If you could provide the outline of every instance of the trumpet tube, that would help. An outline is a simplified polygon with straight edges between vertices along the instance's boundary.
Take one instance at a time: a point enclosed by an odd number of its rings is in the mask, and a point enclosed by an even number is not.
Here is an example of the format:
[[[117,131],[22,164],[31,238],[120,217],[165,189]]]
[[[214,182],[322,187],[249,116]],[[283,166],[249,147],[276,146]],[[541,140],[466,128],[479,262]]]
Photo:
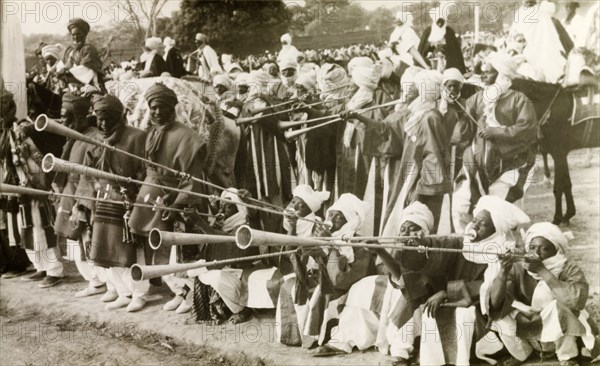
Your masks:
[[[298,250],[291,250],[281,252],[250,256],[238,258],[216,261],[207,262],[203,261],[199,261],[191,263],[162,265],[144,265],[134,264],[131,268],[131,275],[134,282],[139,282],[172,274],[207,267],[218,266],[248,261],[260,260],[266,258],[277,257],[294,253]]]
[[[286,140],[291,141],[292,141],[305,134],[309,132],[337,122],[341,121],[340,117],[335,119],[315,126],[307,127],[302,129],[289,131],[284,132],[284,136]]]
[[[246,249],[252,246],[281,246],[285,245],[298,246],[320,246],[331,244],[327,241],[314,238],[306,238],[262,231],[250,228],[248,225],[241,225],[236,231],[235,237],[236,245],[241,249]]]
[[[0,194],[26,195],[41,196],[50,195],[53,193],[26,187],[12,185],[10,184],[0,183]]]
[[[186,179],[190,179],[196,182],[224,191],[228,189],[215,184],[169,167],[163,165],[120,149],[97,140],[93,139],[62,125],[47,116],[48,115],[43,114],[38,117],[34,123],[34,125],[37,131],[45,131],[60,135],[69,138],[75,139],[111,150],[142,161],[147,164],[152,165],[170,172],[177,175],[181,178]],[[261,203],[276,209],[281,209],[278,207],[265,203]],[[250,198],[250,201],[261,202]]]
[[[148,239],[149,244],[152,249],[156,250],[163,246],[182,246],[189,245],[212,244],[236,244],[235,236],[221,235],[195,234],[193,233],[182,233],[163,231],[155,228],[150,231]]]

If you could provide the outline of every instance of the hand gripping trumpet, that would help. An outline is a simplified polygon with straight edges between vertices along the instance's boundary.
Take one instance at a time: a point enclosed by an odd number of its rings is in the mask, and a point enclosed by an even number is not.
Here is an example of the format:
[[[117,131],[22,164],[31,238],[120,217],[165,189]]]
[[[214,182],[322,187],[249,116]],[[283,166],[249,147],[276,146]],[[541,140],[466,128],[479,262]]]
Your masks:
[[[174,174],[183,179],[188,179],[211,187],[225,192],[228,189],[199,178],[197,178],[186,173],[166,166],[117,148],[104,142],[93,139],[67,127],[53,120],[44,114],[39,116],[34,123],[36,131],[45,131],[98,146],[139,160],[145,163],[159,168]],[[262,205],[269,206],[275,209],[282,209],[278,207],[252,198],[247,198],[249,200]]]

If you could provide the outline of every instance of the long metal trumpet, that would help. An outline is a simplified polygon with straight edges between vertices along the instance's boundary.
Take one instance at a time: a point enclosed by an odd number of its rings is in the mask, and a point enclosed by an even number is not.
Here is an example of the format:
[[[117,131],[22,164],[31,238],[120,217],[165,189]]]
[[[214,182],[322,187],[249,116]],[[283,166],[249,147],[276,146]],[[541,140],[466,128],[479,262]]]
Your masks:
[[[132,265],[131,270],[132,279],[136,282],[139,282],[167,275],[206,267],[226,265],[231,264],[248,261],[252,261],[292,254],[298,251],[296,250],[289,250],[276,253],[271,253],[224,260],[206,262],[204,261],[199,261],[191,263],[162,265],[142,265],[136,264]]]
[[[223,202],[230,203],[232,201],[218,196],[183,190],[178,188],[166,186],[154,183],[137,180],[130,177],[126,177],[73,163],[60,159],[49,153],[45,155],[42,161],[42,170],[47,173],[54,171],[59,172],[74,173],[87,176],[91,176],[100,179],[107,179],[130,184],[144,185],[165,190],[198,197],[217,200]],[[244,202],[236,202],[236,205],[240,205],[285,217],[291,215],[285,212],[251,204]],[[297,219],[319,224],[323,224],[322,222],[301,217]]]
[[[347,247],[373,249],[390,249],[404,251],[415,251],[425,253],[458,253],[487,255],[496,257],[504,255],[509,255],[519,259],[527,257],[526,255],[513,253],[502,253],[500,249],[496,251],[491,250],[487,251],[483,251],[467,250],[455,248],[445,248],[429,247],[421,245],[416,246],[406,245],[400,245],[401,243],[411,239],[418,239],[418,237],[394,237],[395,241],[382,244],[373,244],[345,242],[346,238],[305,238],[267,232],[253,229],[245,224],[237,229],[235,237],[236,243],[240,249],[246,249],[252,246],[283,246],[287,245],[301,247]],[[436,236],[431,238],[456,238],[456,235],[446,236]]]
[[[61,197],[77,199],[97,202],[101,202],[119,205],[126,205],[123,201],[110,200],[106,199],[68,194],[58,193],[46,191],[30,188],[1,183],[0,186],[0,195],[21,195],[57,197]],[[162,210],[181,213],[185,213],[185,211],[181,209],[171,208],[162,206],[158,209]],[[131,205],[135,207],[156,208],[156,206],[149,204],[132,203]],[[202,214],[200,215],[214,216],[209,214]]]
[[[155,250],[159,249],[162,246],[182,246],[189,245],[212,244],[236,244],[235,236],[225,235],[211,235],[205,234],[183,233],[164,231],[155,228],[150,231],[148,239],[150,247]]]
[[[45,131],[69,138],[78,140],[104,148],[139,160],[145,163],[162,169],[170,172],[176,175],[182,179],[190,179],[193,181],[224,191],[229,191],[228,189],[178,170],[174,169],[139,156],[100,141],[93,139],[67,127],[53,120],[46,115],[43,114],[38,117],[34,123],[34,126],[37,131]],[[251,198],[247,198],[249,200],[275,209],[284,210],[277,206]]]
[[[333,118],[335,118],[319,125],[308,127],[294,131],[289,131],[284,134],[285,138],[290,141],[295,139],[309,132],[314,130],[328,125],[334,123],[342,121],[341,114],[334,114],[336,115],[326,116],[304,121],[292,122],[288,122],[290,121],[280,123],[280,129],[284,126],[288,128],[298,125],[309,124]],[[390,102],[357,110],[355,112],[358,114],[360,114],[371,110],[393,106],[401,102],[401,100],[397,100]]]

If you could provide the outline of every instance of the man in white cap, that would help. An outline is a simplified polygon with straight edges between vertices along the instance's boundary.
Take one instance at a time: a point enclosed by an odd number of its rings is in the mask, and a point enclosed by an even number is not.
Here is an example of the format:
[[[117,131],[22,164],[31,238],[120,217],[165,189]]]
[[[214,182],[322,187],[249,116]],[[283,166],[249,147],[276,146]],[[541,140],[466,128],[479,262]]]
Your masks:
[[[223,69],[219,63],[219,59],[214,49],[208,45],[209,38],[204,34],[202,33],[197,33],[195,37],[195,43],[198,49],[188,56],[188,61],[186,69],[188,73],[199,76],[203,80],[210,82],[213,74],[223,73]]]
[[[63,45],[57,44],[55,45],[47,45],[42,48],[42,56],[46,63],[46,70],[47,72],[45,82],[45,87],[55,95],[55,98],[60,99],[62,96],[62,87],[58,77],[57,69],[59,64],[58,60],[62,60],[64,50]],[[48,111],[45,113],[53,117],[58,111]]]
[[[420,40],[413,27],[413,21],[414,17],[412,13],[407,11],[398,11],[395,16],[395,21],[396,27],[390,36],[389,43],[391,48],[397,56],[392,58],[396,65],[405,64],[405,67],[416,65],[428,69],[430,68],[429,64],[424,59],[419,52],[418,48],[419,46]]]
[[[589,315],[584,308],[588,297],[589,285],[582,270],[567,259],[565,249],[569,239],[558,227],[550,223],[538,223],[531,226],[525,234],[525,244],[528,255],[523,262],[515,262],[514,257],[502,257],[501,268],[490,287],[489,307],[493,330],[497,331],[501,342],[495,341],[487,336],[489,346],[494,346],[485,350],[491,355],[505,346],[513,358],[509,363],[514,366],[526,360],[534,348],[539,351],[555,351],[561,366],[579,365],[575,358],[579,355],[577,341],[581,340],[583,344],[582,353],[586,352],[592,359],[598,355],[589,353],[595,348],[595,339],[588,322]]]
[[[281,40],[282,48],[279,53],[277,57],[277,64],[283,61],[287,61],[292,60],[297,63],[300,52],[296,47],[292,45],[292,39],[291,34],[287,33],[282,35],[280,39]]]
[[[494,52],[489,55],[483,68],[484,72],[482,79],[486,86],[483,90],[470,97],[466,104],[466,119],[458,123],[457,127],[462,132],[460,142],[470,142],[471,148],[466,149],[463,158],[463,166],[456,180],[453,198],[453,222],[457,232],[462,232],[466,223],[470,222],[472,209],[481,196],[491,194],[512,203],[522,198],[528,186],[528,176],[532,174],[535,163],[535,153],[532,145],[537,135],[537,119],[533,103],[522,92],[511,90],[512,80],[516,75],[516,65],[508,54]]]
[[[164,51],[164,46],[161,39],[158,37],[151,37],[145,40],[145,51],[141,58],[140,57],[142,71],[140,73],[140,78],[153,77],[161,76],[163,72],[168,72],[166,63],[163,57]]]

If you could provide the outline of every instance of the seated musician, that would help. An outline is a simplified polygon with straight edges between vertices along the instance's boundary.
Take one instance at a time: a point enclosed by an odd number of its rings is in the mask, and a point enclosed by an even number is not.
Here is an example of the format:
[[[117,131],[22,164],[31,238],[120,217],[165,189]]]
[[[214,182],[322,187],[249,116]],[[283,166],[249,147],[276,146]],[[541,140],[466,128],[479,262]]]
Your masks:
[[[523,262],[515,262],[513,257],[507,256],[501,260],[501,268],[491,285],[489,301],[490,317],[496,321],[492,323],[498,332],[502,342],[496,342],[497,349],[506,346],[513,358],[508,362],[512,365],[519,364],[526,360],[534,347],[538,351],[555,353],[561,365],[578,365],[579,348],[577,343],[582,341],[583,347],[582,352],[593,358],[598,354],[590,354],[595,344],[595,339],[588,321],[589,315],[584,308],[588,297],[589,285],[582,270],[567,259],[565,250],[568,240],[558,227],[550,223],[537,223],[530,227],[525,236],[525,244],[528,255]]]
[[[327,343],[334,333],[332,329],[337,323],[340,316],[339,309],[345,303],[348,291],[352,285],[364,277],[375,273],[374,257],[367,249],[346,247],[322,247],[302,252],[305,256],[309,257],[303,282],[308,282],[310,278],[307,273],[312,266],[318,284],[307,303],[307,312],[304,324],[300,323],[300,327],[305,347],[310,348]],[[341,238],[351,237],[361,230],[370,205],[351,194],[343,194],[332,206],[327,212],[327,217],[333,224],[331,230],[324,226],[317,226],[314,233],[314,237],[330,238],[334,240],[332,244],[345,242]],[[301,276],[302,272],[296,275]]]
[[[248,321],[251,315],[250,310],[242,300],[242,269],[252,266],[252,262],[240,262],[223,268],[213,267],[203,269],[188,271],[188,277],[194,278],[192,307],[193,322],[199,322],[209,320],[219,323],[227,320],[234,324]],[[211,226],[215,230],[214,234],[233,235],[240,226],[248,224],[248,208],[240,203],[244,201],[240,196],[246,195],[247,191],[230,188],[222,192],[221,197],[232,202],[220,202],[219,213],[216,220]],[[256,254],[256,251],[239,249],[235,244],[210,244],[205,246],[206,251],[204,259],[208,261],[235,258]]]
[[[278,342],[288,345],[300,345],[302,327],[305,322],[308,309],[307,300],[310,292],[317,285],[308,281],[306,264],[308,257],[303,258],[298,254],[294,254],[290,257],[294,272],[285,275],[277,303],[276,319],[280,319],[279,325],[276,330]],[[323,203],[329,198],[330,193],[325,191],[321,192],[315,191],[308,185],[298,185],[293,192],[293,198],[286,210],[292,214],[287,216],[282,224],[288,235],[305,238],[313,236],[317,226],[314,222],[317,218],[316,213],[320,211]]]

